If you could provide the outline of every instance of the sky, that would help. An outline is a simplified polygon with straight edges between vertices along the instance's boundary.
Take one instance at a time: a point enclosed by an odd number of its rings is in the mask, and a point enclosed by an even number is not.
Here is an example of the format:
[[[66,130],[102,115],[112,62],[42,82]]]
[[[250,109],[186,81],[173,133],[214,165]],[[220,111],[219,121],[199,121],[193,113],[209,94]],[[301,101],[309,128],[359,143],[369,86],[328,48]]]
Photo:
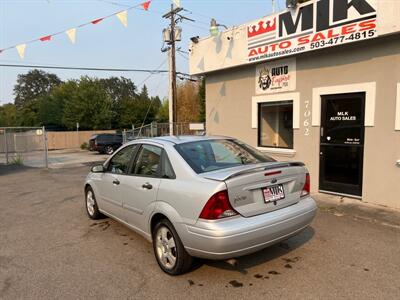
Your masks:
[[[170,9],[171,0],[153,0],[148,11],[133,9],[128,12],[128,28],[124,27],[115,16],[95,25],[90,25],[77,30],[76,43],[72,45],[65,34],[54,37],[50,42],[39,42],[27,45],[24,60],[20,59],[15,48],[0,54],[0,64],[28,64],[79,67],[144,69],[155,69],[165,62],[161,69],[168,69],[167,54],[161,52],[162,42],[162,29],[168,26],[168,21],[161,17]],[[139,4],[147,0],[0,0],[0,49],[19,44],[57,32],[66,30],[101,17],[107,16],[131,6]],[[178,26],[182,27],[182,41],[176,46],[187,52],[190,36],[209,36],[209,23],[211,18],[215,18],[220,23],[229,27],[242,24],[272,13],[271,0],[181,0],[181,5],[185,10],[184,15],[195,20],[194,23],[186,21]],[[151,96],[168,97],[168,74],[150,76],[146,81],[148,74],[127,72],[82,71],[62,70],[45,70],[57,74],[62,80],[76,79],[84,75],[101,78],[113,76],[123,76],[131,79],[140,88],[146,83]],[[18,74],[28,73],[29,68],[0,67],[0,105],[14,101],[13,90]],[[188,58],[186,53],[177,53],[177,71],[188,73]],[[285,0],[276,0],[276,10],[284,9]]]

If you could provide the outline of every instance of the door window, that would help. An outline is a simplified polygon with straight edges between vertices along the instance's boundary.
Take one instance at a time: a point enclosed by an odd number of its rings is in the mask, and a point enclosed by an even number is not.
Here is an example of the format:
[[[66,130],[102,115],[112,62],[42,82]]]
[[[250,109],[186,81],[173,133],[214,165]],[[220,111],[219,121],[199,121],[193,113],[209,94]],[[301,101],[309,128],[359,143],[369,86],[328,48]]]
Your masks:
[[[175,173],[168,157],[167,153],[164,151],[163,150],[162,160],[162,164],[161,177],[167,179],[175,179],[176,177]]]
[[[137,157],[136,162],[133,167],[133,171],[132,174],[145,176],[152,177],[159,177],[160,171],[160,165],[162,149],[156,146],[150,145],[143,145],[139,152]]]
[[[107,171],[116,174],[126,174],[128,170],[131,159],[133,155],[134,151],[137,146],[138,145],[130,145],[117,152],[110,161],[107,168]]]

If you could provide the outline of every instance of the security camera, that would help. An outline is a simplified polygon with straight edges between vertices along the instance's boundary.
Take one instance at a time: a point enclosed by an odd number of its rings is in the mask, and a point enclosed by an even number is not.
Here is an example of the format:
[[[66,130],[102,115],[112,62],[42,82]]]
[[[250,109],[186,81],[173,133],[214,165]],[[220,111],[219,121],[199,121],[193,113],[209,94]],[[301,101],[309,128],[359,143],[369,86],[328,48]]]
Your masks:
[[[298,4],[298,0],[286,0],[286,6],[288,9],[292,9],[296,8],[297,4]]]
[[[191,37],[190,40],[195,44],[197,44],[199,41],[199,36],[194,36],[196,37]]]

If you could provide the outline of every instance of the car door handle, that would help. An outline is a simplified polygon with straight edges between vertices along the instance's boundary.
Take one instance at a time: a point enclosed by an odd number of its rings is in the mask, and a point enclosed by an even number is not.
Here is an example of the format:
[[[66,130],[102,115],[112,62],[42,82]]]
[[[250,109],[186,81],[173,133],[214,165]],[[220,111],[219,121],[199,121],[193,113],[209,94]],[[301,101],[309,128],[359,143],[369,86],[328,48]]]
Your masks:
[[[117,179],[114,179],[113,182],[114,185],[119,185],[120,183],[121,182]]]
[[[142,185],[142,188],[150,190],[154,187],[149,183],[146,183]]]

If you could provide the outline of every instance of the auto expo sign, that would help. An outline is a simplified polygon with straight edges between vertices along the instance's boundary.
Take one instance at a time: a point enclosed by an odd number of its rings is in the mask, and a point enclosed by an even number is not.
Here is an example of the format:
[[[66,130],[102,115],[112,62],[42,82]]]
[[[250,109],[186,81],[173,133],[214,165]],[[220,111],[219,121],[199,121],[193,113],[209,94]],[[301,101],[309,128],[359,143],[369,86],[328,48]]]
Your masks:
[[[373,38],[377,36],[376,4],[376,0],[325,0],[315,1],[315,0],[301,6],[294,12],[288,11],[275,15],[266,17],[258,21],[247,26],[248,52],[248,61],[252,62],[272,59],[295,54],[329,47]]]
[[[256,65],[256,94],[264,94],[282,92],[294,90],[296,89],[296,58],[288,58]]]

